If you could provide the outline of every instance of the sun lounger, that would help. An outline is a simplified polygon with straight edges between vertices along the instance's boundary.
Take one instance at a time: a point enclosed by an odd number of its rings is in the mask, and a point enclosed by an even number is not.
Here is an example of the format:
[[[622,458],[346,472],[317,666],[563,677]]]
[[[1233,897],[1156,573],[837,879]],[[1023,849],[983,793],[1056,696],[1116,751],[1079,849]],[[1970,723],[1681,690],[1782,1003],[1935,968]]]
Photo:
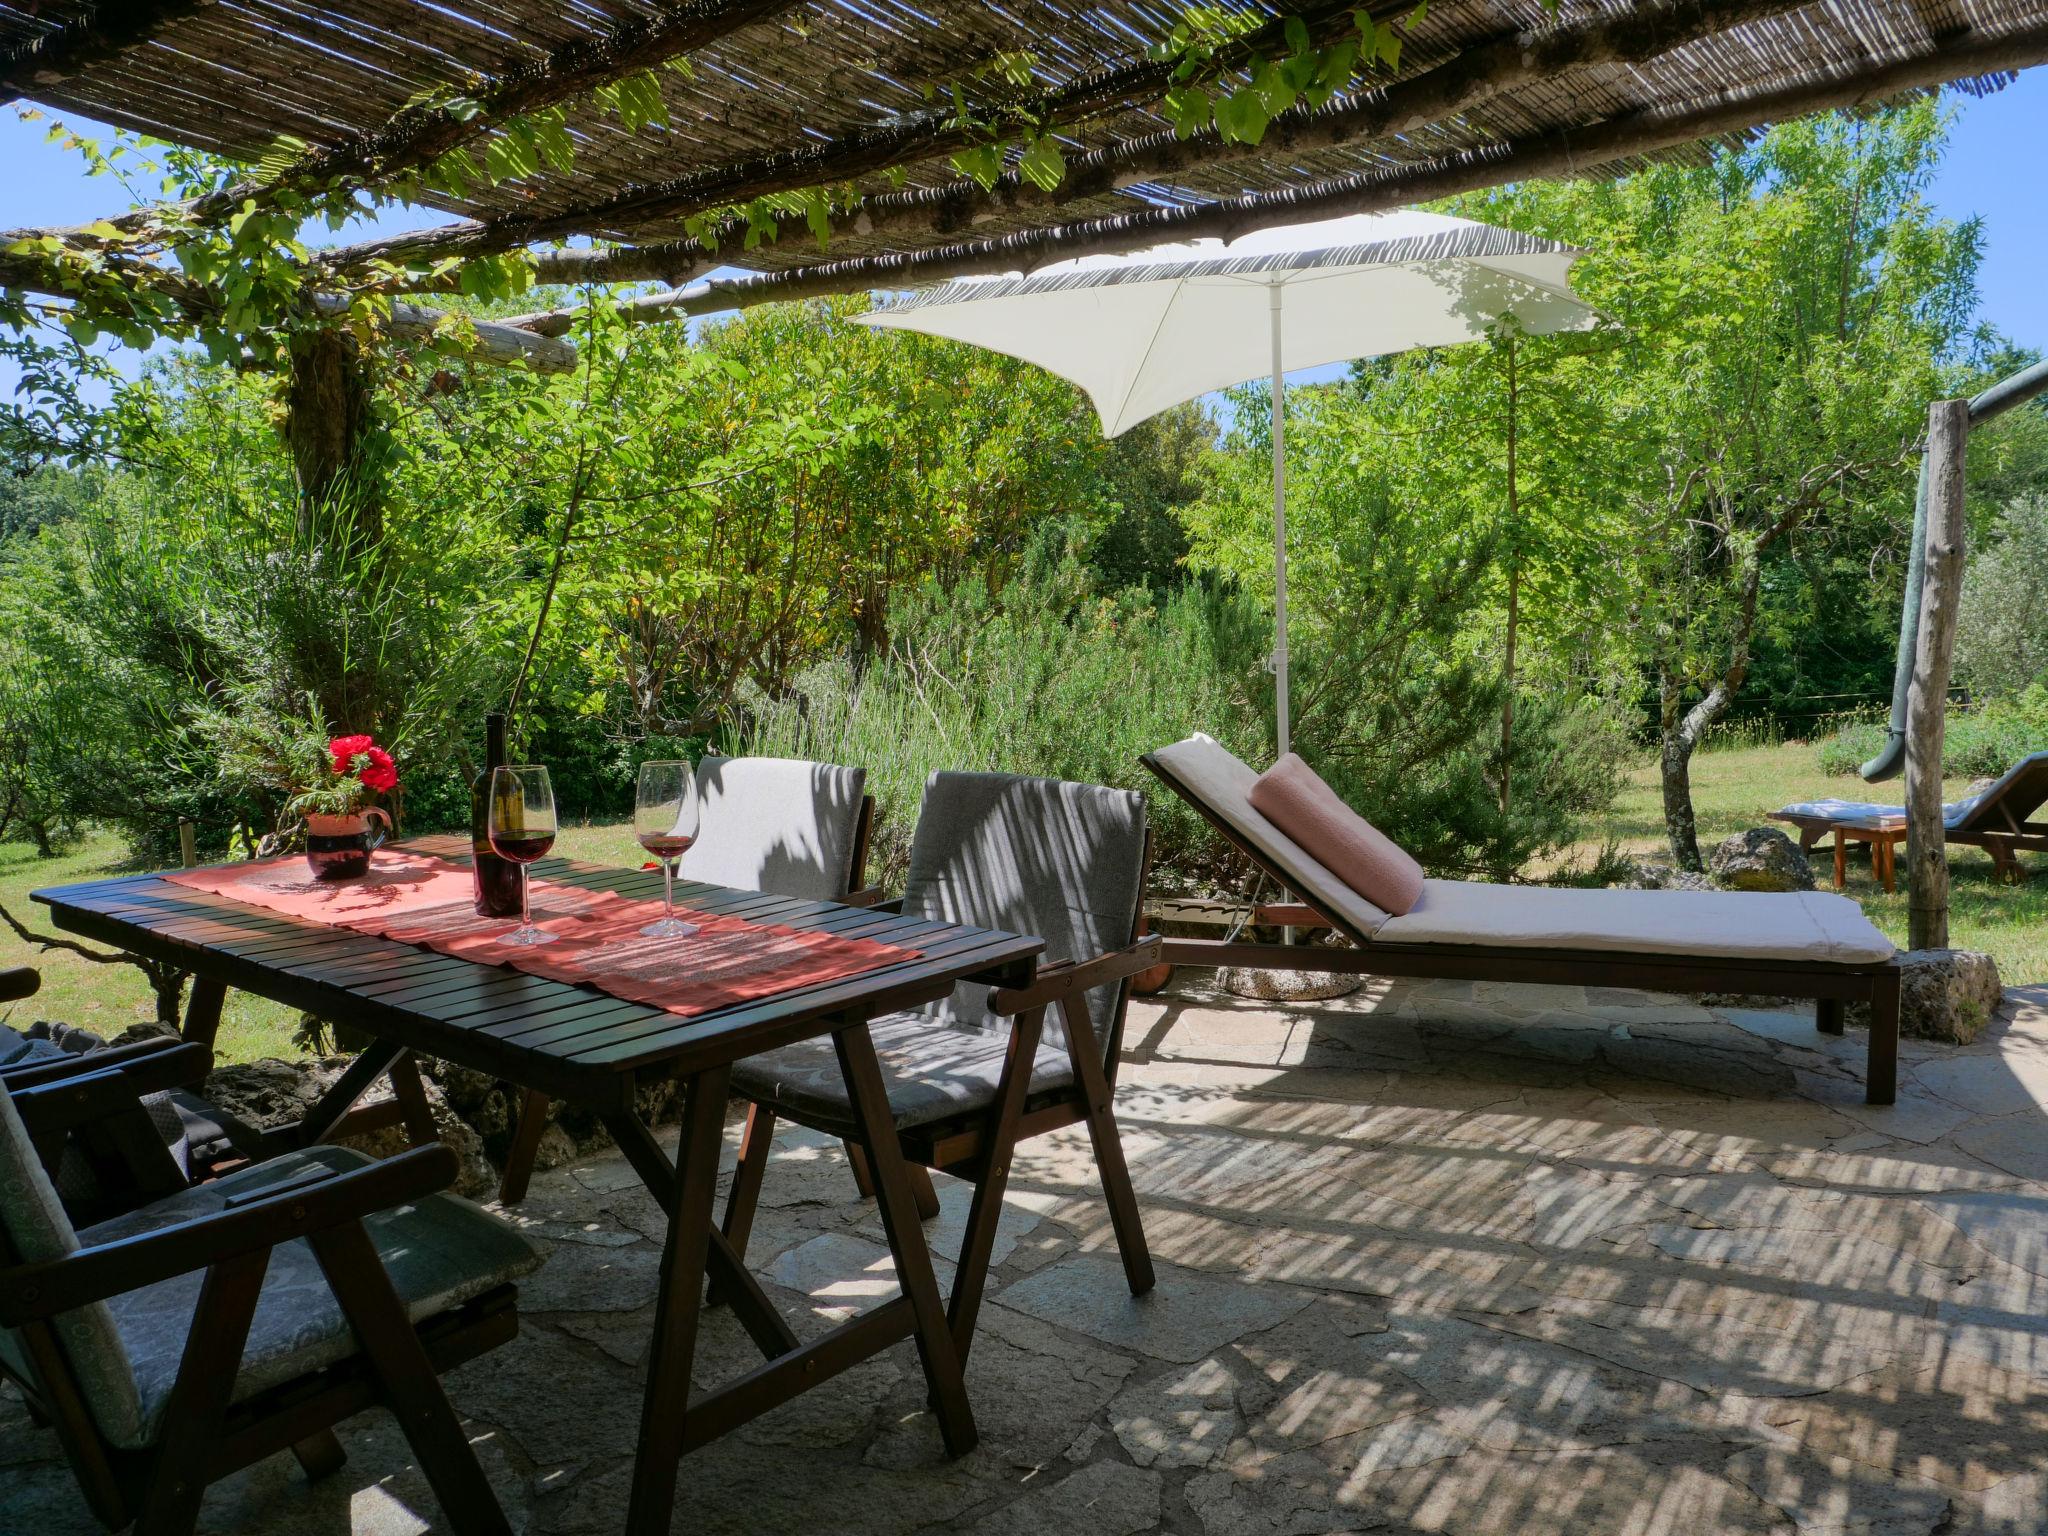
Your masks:
[[[1254,808],[1248,797],[1257,773],[1209,737],[1198,735],[1144,756],[1143,763],[1253,861],[1352,942],[1348,948],[1315,948],[1314,968],[1379,975],[1631,987],[1667,991],[1799,996],[1816,999],[1818,1028],[1841,1034],[1846,1002],[1868,1002],[1872,1013],[1866,1098],[1875,1105],[1894,1102],[1899,1018],[1899,977],[1892,944],[1848,898],[1822,893],[1749,893],[1581,890],[1428,880],[1414,909],[1396,918],[1367,901]],[[1300,968],[1306,957],[1300,946],[1167,938],[1160,959],[1177,965]]]
[[[1983,792],[1943,806],[1944,838],[1947,843],[1984,848],[1992,857],[1998,878],[2016,884],[2025,874],[2015,855],[2021,851],[2048,852],[2048,822],[2033,819],[2048,801],[2048,752],[2036,752],[2023,759]],[[1790,804],[1771,814],[1774,818],[1800,827],[1802,849],[1809,849],[1828,834],[1855,833],[1905,819],[1905,807],[1831,798]]]

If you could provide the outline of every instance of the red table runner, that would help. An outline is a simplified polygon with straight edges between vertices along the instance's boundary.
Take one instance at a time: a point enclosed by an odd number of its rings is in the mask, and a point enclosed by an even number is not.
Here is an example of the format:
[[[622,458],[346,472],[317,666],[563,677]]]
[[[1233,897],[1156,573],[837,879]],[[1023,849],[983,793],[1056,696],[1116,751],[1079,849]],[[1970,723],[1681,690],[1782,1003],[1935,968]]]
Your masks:
[[[538,880],[532,885],[533,920],[558,938],[545,946],[512,946],[500,942],[518,920],[481,917],[474,912],[472,878],[467,868],[436,857],[396,849],[375,853],[369,875],[351,881],[316,881],[302,856],[168,873],[169,881],[300,919],[423,946],[444,953],[567,982],[589,984],[610,995],[686,1015],[843,978],[914,958],[918,952],[863,939],[844,938],[676,907],[702,931],[688,938],[647,939],[637,931],[661,914],[661,903]]]

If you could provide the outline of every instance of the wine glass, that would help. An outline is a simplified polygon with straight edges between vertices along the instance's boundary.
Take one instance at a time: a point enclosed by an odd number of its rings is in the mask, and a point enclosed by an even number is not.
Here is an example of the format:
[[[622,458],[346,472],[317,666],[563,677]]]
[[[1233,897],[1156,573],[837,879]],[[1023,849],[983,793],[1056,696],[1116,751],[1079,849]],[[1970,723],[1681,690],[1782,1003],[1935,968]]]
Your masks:
[[[521,867],[521,925],[502,939],[504,943],[527,946],[553,942],[557,936],[534,925],[531,918],[529,865],[551,851],[557,832],[557,815],[548,771],[542,766],[500,766],[493,771],[488,826],[490,845],[499,856]]]
[[[664,916],[639,930],[643,935],[656,938],[685,937],[699,933],[699,926],[674,916],[673,887],[681,856],[695,842],[699,828],[700,806],[692,765],[683,761],[658,760],[643,763],[639,772],[634,831],[643,849],[659,861],[664,876]]]

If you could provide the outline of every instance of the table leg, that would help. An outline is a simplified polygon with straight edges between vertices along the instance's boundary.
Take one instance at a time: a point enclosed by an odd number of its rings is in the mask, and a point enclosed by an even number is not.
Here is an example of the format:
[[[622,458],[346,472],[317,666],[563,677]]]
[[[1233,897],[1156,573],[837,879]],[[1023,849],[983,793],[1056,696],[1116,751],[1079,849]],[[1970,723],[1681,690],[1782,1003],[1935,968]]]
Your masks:
[[[382,1075],[407,1053],[407,1048],[379,1038],[363,1049],[349,1067],[295,1126],[282,1127],[271,1135],[287,1137],[287,1145],[307,1148],[326,1139]]]
[[[671,1524],[680,1456],[686,1444],[691,1380],[730,1071],[723,1065],[699,1073],[689,1084],[680,1140],[673,1201],[670,1205],[638,1444],[626,1526],[629,1536],[666,1536]]]
[[[909,1301],[915,1318],[915,1339],[948,1453],[959,1457],[976,1446],[978,1434],[966,1394],[961,1360],[937,1287],[936,1278],[880,1069],[865,1021],[855,1021],[835,1030],[832,1037],[867,1153],[877,1201],[904,1297]]]
[[[197,976],[192,979],[181,1032],[184,1042],[202,1044],[210,1048],[214,1045],[221,1020],[226,988],[223,982],[209,977]]]
[[[1881,878],[1884,890],[1888,893],[1894,893],[1896,886],[1896,840],[1887,836],[1879,840],[1873,847],[1881,850]]]
[[[1847,840],[1843,829],[1837,828],[1834,835],[1833,866],[1834,889],[1839,892],[1844,889],[1846,881],[1846,854]]]

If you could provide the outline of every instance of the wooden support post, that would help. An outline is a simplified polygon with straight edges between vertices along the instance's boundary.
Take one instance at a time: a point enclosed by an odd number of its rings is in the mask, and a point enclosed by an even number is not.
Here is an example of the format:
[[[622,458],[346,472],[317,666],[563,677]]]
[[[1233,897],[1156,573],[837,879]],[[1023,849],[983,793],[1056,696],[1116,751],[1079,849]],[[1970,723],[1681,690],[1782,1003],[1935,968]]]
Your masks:
[[[1964,465],[1970,421],[1967,401],[1942,400],[1930,405],[1927,449],[1928,501],[1923,582],[1907,720],[1906,787],[1908,830],[1909,944],[1910,949],[1944,948],[1948,945],[1949,881],[1943,814],[1944,712],[1951,671],[1964,561],[1965,523]]]
[[[182,868],[195,868],[198,862],[196,847],[196,829],[193,820],[188,818],[180,818],[178,825],[178,832]]]

